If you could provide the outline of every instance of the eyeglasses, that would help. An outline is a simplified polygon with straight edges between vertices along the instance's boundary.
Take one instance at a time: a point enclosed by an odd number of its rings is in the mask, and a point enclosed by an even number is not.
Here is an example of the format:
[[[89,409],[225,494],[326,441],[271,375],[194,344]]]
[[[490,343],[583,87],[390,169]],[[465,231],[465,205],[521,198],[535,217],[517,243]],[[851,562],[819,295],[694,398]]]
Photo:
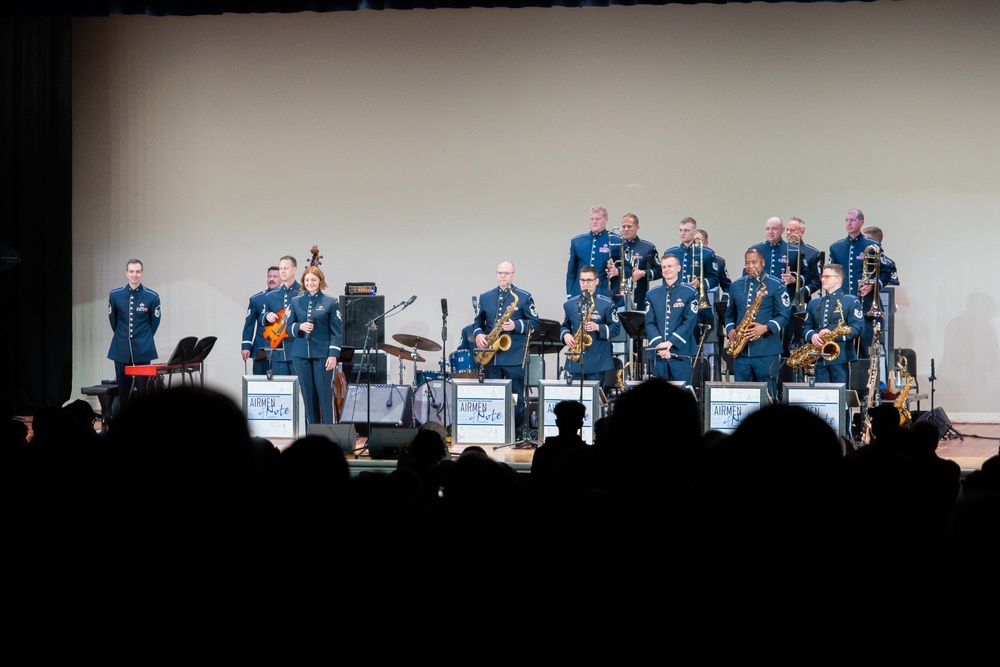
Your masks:
[[[499,271],[497,271],[497,275],[504,276],[513,274],[513,272]]]
[[[598,282],[598,279],[588,279],[580,278],[578,282],[586,284]]]

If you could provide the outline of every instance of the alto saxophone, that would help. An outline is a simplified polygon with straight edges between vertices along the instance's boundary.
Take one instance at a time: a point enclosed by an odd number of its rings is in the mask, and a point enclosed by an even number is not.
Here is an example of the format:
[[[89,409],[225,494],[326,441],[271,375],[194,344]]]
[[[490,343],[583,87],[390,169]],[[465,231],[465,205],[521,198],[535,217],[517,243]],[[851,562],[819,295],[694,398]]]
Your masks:
[[[906,359],[900,355],[898,358],[899,366],[898,370],[900,378],[905,377],[905,384],[901,392],[895,401],[894,406],[900,414],[900,426],[904,426],[912,422],[912,417],[910,412],[907,407],[907,400],[910,389],[911,390],[914,380],[911,374],[908,373]]]
[[[573,344],[566,353],[566,358],[570,361],[575,363],[579,361],[585,347],[592,345],[592,337],[586,333],[585,328],[586,324],[590,321],[592,314],[595,308],[596,300],[592,294],[591,296],[588,308],[582,319],[575,335]]]
[[[836,328],[821,336],[823,343],[820,348],[811,343],[806,343],[791,351],[786,365],[791,368],[799,368],[811,365],[817,362],[820,356],[827,361],[832,361],[840,355],[840,346],[834,341],[837,337],[852,333],[852,329],[845,325],[845,319],[841,303],[838,298],[834,312],[840,312],[840,321]]]
[[[755,320],[757,313],[764,298],[768,293],[762,279],[758,276],[754,276],[758,281],[760,285],[760,289],[757,294],[754,301],[748,309],[739,324],[734,330],[737,336],[735,340],[730,340],[725,350],[726,354],[733,358],[737,357],[744,349],[748,341],[748,333],[750,328],[755,324]]]
[[[493,328],[488,334],[486,347],[491,348],[489,350],[477,353],[475,358],[478,364],[483,365],[487,364],[493,358],[497,351],[507,351],[511,346],[511,339],[509,335],[503,332],[503,326],[511,317],[517,307],[518,299],[517,293],[512,290],[513,302],[507,309],[502,317],[498,320]]]

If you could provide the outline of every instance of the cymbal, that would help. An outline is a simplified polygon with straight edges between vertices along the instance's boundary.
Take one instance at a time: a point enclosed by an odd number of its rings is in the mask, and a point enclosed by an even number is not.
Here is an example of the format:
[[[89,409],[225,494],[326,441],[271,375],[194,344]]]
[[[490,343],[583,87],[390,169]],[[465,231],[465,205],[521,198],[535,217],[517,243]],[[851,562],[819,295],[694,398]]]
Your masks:
[[[382,350],[391,355],[406,360],[410,360],[418,362],[424,362],[427,360],[419,355],[414,355],[409,351],[394,345],[382,343],[378,347]]]
[[[404,334],[394,334],[392,338],[407,347],[413,347],[420,350],[429,351],[438,351],[442,350],[442,346],[431,340],[414,335]]]

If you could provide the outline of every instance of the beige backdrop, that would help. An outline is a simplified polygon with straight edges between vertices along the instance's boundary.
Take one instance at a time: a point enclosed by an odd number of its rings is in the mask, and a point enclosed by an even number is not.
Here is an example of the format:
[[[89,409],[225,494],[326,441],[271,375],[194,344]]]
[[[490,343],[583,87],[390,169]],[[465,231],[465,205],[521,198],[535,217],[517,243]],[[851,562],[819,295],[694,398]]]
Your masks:
[[[744,247],[761,240],[766,217],[798,215],[808,222],[806,241],[822,249],[844,236],[844,212],[854,206],[886,231],[885,252],[896,260],[911,304],[898,312],[896,344],[916,349],[922,389],[934,357],[938,376],[936,402],[955,419],[998,419],[996,214],[1000,209],[1000,6],[987,0],[725,5],[567,9],[390,11],[179,17],[124,16],[74,20],[74,386],[113,377],[106,312],[107,291],[125,282],[124,261],[134,255],[145,260],[147,285],[161,293],[164,319],[156,339],[163,357],[183,335],[219,336],[206,370],[207,382],[238,399],[244,366],[238,351],[248,296],[263,287],[265,268],[287,252],[303,260],[317,243],[334,296],[347,281],[375,281],[390,304],[418,294],[415,305],[387,322],[387,332],[440,337],[440,297],[450,301],[449,351],[472,314],[470,297],[494,286],[497,261],[515,261],[518,285],[534,293],[542,318],[561,319],[569,237],[586,230],[589,205],[605,203],[615,224],[627,210],[640,216],[640,234],[663,249],[676,243],[678,221],[689,214],[711,232],[711,243],[737,273]]]

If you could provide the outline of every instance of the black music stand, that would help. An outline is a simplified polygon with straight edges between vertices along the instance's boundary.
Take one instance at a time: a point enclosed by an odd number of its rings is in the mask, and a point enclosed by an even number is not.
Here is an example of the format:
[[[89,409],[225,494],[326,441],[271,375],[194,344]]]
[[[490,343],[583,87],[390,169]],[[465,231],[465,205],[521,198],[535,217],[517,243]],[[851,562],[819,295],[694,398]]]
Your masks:
[[[530,337],[528,343],[529,352],[532,354],[543,355],[554,352],[557,352],[557,368],[559,361],[558,355],[560,355],[564,344],[559,337],[560,323],[553,320],[539,319],[539,328]],[[542,378],[544,376],[544,358],[543,360]]]
[[[630,348],[627,353],[631,358],[623,362],[623,366],[629,360],[633,361],[632,371],[636,371],[635,357],[642,348],[642,342],[645,338],[645,312],[641,311],[628,310],[619,312],[619,318],[631,343]],[[629,372],[629,379],[632,379],[632,374]]]
[[[204,361],[213,348],[217,339],[215,336],[207,336],[197,341],[191,352],[191,356],[185,359],[184,363],[186,374],[192,375],[196,365],[199,372],[200,380],[200,385],[204,387]]]

